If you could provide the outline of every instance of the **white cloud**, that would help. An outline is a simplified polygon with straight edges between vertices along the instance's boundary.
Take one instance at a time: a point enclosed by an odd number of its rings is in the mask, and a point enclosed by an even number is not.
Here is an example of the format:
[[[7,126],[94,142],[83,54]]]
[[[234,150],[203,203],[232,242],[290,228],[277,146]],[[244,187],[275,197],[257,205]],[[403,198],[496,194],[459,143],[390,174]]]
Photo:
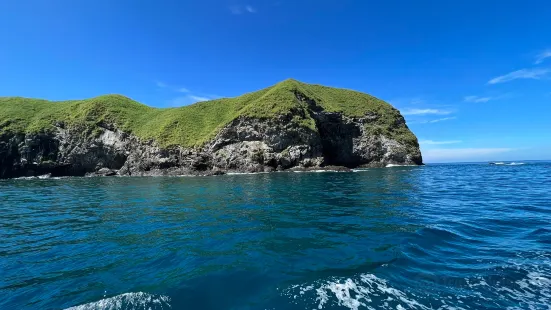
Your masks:
[[[434,123],[450,120],[456,119],[458,117],[445,117],[447,118],[443,118],[431,120],[427,121],[427,123]]]
[[[507,74],[500,76],[494,78],[489,81],[488,80],[488,84],[495,84],[507,82],[512,81],[518,79],[541,79],[546,75],[551,72],[551,69],[534,68],[536,69],[523,69],[511,72]]]
[[[426,120],[407,122],[407,123],[411,125],[412,124],[428,124],[441,122],[451,120],[457,119],[457,117],[444,117],[446,118],[442,118],[430,120]]]
[[[188,95],[176,97],[168,101],[168,106],[173,107],[177,107],[184,106],[192,104],[203,101],[207,101],[215,99],[211,97],[198,96],[190,94],[188,94]]]
[[[440,141],[426,140],[422,140],[418,142],[423,145],[438,145],[449,144],[453,144],[462,143],[462,141],[460,140],[454,140]]]
[[[188,96],[188,97],[196,102],[205,101],[213,100],[211,98],[199,96],[191,95]]]
[[[156,83],[157,87],[165,89],[171,92],[182,93],[183,95],[175,97],[167,101],[165,105],[172,107],[176,107],[188,105],[198,102],[212,100],[220,97],[219,96],[201,93],[198,94],[185,87],[177,87],[167,84],[163,82],[157,81]]]
[[[180,96],[182,97],[177,97],[172,99],[168,101],[168,106],[173,107],[178,107],[188,105],[193,103],[189,96]]]
[[[190,92],[189,89],[188,89],[184,87],[179,87],[167,84],[167,83],[160,81],[156,81],[155,83],[158,88],[168,89],[175,92],[187,93]]]
[[[479,103],[483,103],[493,100],[497,98],[489,97],[471,96],[467,96],[463,98],[465,102]]]
[[[445,149],[441,148],[439,149],[423,149],[422,153],[424,161],[429,162],[439,162],[476,161],[481,161],[496,160],[495,156],[505,153],[510,152],[516,150],[512,148],[451,148]]]
[[[546,50],[537,55],[536,59],[535,64],[539,64],[543,62],[546,58],[550,58],[551,56],[551,49],[547,49],[549,50]]]
[[[451,114],[451,111],[442,110],[436,109],[418,109],[414,108],[412,109],[406,109],[402,111],[402,114],[405,115],[422,115],[433,114],[442,115]]]
[[[243,13],[250,13],[252,14],[257,12],[257,10],[253,7],[249,5],[244,5],[246,6],[240,5],[233,5],[229,7],[230,12],[235,15],[239,15]]]

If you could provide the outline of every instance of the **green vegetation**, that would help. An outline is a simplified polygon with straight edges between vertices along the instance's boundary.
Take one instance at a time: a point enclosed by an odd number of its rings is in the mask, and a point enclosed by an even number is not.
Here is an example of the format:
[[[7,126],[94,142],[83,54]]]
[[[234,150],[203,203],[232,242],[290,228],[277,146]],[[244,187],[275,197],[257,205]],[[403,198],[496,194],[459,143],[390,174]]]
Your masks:
[[[387,134],[407,143],[417,143],[414,135],[404,126],[392,126],[400,117],[399,112],[390,105],[372,96],[354,91],[307,84],[292,80],[286,80],[271,87],[235,98],[227,98],[197,103],[186,107],[159,109],[146,106],[121,95],[107,95],[89,99],[54,102],[50,101],[17,97],[0,98],[0,134],[8,132],[15,133],[36,133],[53,131],[56,123],[62,123],[66,126],[80,129],[83,135],[93,135],[98,133],[98,124],[114,124],[119,128],[146,140],[153,139],[157,141],[163,146],[181,145],[186,147],[199,146],[213,138],[220,129],[239,116],[248,116],[264,119],[286,114],[293,113],[293,121],[300,125],[315,130],[315,121],[309,116],[307,103],[297,100],[295,93],[301,93],[313,100],[324,109],[331,112],[340,112],[348,116],[362,116],[368,113],[380,115],[374,125]]]

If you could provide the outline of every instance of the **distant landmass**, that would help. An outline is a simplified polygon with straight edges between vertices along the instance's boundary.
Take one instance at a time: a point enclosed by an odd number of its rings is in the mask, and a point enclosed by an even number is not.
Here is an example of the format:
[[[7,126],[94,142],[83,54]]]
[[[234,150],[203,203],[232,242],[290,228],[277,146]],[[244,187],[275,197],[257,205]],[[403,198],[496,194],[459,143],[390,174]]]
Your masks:
[[[0,97],[0,178],[47,175],[57,176],[112,175],[206,175],[233,172],[267,172],[294,169],[341,169],[360,167],[377,167],[389,165],[421,165],[422,159],[417,138],[408,128],[402,115],[389,104],[370,95],[354,91],[309,84],[290,79],[262,90],[236,97],[203,102],[179,108],[152,108],[120,95],[107,95],[89,99],[57,102],[17,97]]]

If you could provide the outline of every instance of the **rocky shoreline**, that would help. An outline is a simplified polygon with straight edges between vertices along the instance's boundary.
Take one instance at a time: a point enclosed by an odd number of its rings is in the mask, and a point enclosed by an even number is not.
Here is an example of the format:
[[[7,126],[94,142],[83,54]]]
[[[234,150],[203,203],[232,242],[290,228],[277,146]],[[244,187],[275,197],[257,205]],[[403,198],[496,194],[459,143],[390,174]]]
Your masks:
[[[418,146],[405,145],[382,135],[371,135],[368,130],[372,116],[354,119],[333,113],[327,113],[317,126],[328,128],[317,132],[290,122],[291,114],[272,120],[262,120],[242,117],[237,119],[221,130],[212,141],[201,148],[186,148],[180,147],[162,148],[153,141],[143,142],[131,134],[121,131],[111,124],[98,124],[99,134],[91,139],[72,129],[68,129],[61,123],[56,124],[56,132],[48,134],[21,134],[0,136],[0,178],[28,177],[50,174],[54,176],[111,176],[115,175],[140,176],[175,175],[214,175],[232,172],[248,173],[281,171],[291,169],[317,170],[332,166],[340,166],[339,171],[360,167],[383,167],[389,164],[420,165],[422,161]],[[400,126],[406,126],[402,118]]]
[[[242,172],[230,171],[226,172],[222,171],[217,171],[197,172],[193,174],[161,174],[139,175],[120,175],[117,170],[102,168],[101,171],[88,173],[83,176],[53,176],[51,173],[43,175],[33,176],[24,176],[11,179],[23,179],[30,180],[43,179],[76,178],[119,177],[165,177],[208,177],[230,175],[251,175],[260,174],[283,173],[319,173],[323,172],[344,173],[351,173],[364,170],[361,169],[381,168],[423,166],[424,165],[395,165],[367,167],[356,169],[340,166],[312,167],[304,168],[306,167],[297,167],[284,170],[280,170],[263,172]]]

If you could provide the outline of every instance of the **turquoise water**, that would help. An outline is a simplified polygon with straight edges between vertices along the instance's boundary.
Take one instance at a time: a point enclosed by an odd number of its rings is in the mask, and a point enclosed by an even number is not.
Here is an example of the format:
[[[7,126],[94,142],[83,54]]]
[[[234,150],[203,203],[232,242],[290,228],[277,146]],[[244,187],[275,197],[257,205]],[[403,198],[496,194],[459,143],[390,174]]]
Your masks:
[[[538,162],[512,166],[479,164],[431,165],[423,167],[399,167],[344,173],[284,173],[206,177],[110,178],[83,178],[0,181],[0,309],[176,309],[551,309],[551,163]]]

